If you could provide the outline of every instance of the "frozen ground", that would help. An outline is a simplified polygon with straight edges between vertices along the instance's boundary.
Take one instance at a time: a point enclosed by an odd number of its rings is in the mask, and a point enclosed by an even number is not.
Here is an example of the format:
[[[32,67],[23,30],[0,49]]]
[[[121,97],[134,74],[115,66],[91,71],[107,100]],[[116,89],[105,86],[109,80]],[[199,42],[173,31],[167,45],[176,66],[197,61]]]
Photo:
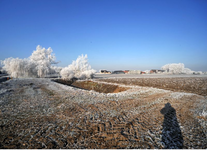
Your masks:
[[[96,75],[95,73],[95,78],[170,78],[185,77],[207,77],[207,75],[189,75],[183,74],[177,75],[157,74],[103,74],[97,73]]]
[[[74,88],[51,81],[51,79],[13,79],[0,83],[0,148],[207,148],[207,116],[205,115],[207,111],[207,100],[206,96],[199,95],[189,92],[187,93],[157,88],[140,86],[131,84],[126,84],[117,82],[119,78],[114,78],[112,75],[114,81],[104,81],[98,78],[91,80],[94,82],[117,85],[128,89],[129,90],[117,93],[100,93],[92,91]],[[197,80],[192,80],[196,83]],[[147,75],[145,75],[148,82]],[[185,78],[180,79],[185,80]]]

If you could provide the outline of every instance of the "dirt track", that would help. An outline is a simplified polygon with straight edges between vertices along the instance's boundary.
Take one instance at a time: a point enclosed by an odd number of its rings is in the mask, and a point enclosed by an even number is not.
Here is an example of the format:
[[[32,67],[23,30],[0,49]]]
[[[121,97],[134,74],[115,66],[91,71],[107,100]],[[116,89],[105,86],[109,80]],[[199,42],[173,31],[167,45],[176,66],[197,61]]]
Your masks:
[[[101,94],[96,92],[83,90],[69,87],[52,82],[48,79],[26,79],[24,80],[13,80],[5,82],[0,85],[0,111],[0,148],[207,148],[207,130],[206,132],[207,117],[202,115],[203,110],[207,111],[207,100],[204,96],[187,93],[182,93],[148,87],[130,86],[126,86],[120,85],[120,87],[128,88],[128,90],[118,93]]]

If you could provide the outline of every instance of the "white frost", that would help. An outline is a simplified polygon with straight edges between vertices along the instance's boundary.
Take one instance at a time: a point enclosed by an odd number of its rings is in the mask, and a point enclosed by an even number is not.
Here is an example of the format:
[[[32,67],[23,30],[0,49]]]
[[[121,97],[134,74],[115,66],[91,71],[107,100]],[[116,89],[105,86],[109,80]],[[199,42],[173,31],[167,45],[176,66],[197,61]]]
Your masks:
[[[207,111],[203,110],[202,114],[201,112],[200,115],[200,116],[207,117]]]
[[[84,56],[82,55],[78,57],[77,60],[72,62],[72,64],[67,67],[63,68],[60,73],[61,77],[64,79],[69,79],[69,80],[75,77],[75,78],[82,79],[88,78],[92,78],[92,77],[96,71],[93,69],[91,69],[91,67],[88,62],[87,55]]]
[[[17,78],[26,77],[43,77],[52,70],[50,65],[55,63],[55,57],[53,53],[52,55],[52,49],[50,48],[47,49],[43,48],[39,45],[36,47],[36,49],[29,58],[24,59],[14,58],[9,58],[5,59],[2,63],[4,65],[3,68],[7,73],[11,75],[11,77]]]
[[[195,72],[189,69],[190,68],[185,68],[184,64],[183,63],[179,63],[175,64],[177,63],[173,63],[171,64],[167,64],[163,66],[162,65],[162,70],[166,70],[164,71],[174,74],[192,74]]]

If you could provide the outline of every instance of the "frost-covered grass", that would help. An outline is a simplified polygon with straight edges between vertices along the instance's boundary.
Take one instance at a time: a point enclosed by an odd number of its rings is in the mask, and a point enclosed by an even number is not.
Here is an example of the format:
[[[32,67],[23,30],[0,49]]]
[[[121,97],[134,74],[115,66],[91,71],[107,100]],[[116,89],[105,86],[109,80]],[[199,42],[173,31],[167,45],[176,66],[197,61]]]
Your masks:
[[[201,114],[200,112],[200,116],[207,117],[207,110],[203,110]]]
[[[185,96],[192,96],[196,94],[190,93],[176,92],[174,92],[170,94],[171,97],[175,99],[179,99],[178,100]]]
[[[179,125],[183,134],[186,138],[185,144],[186,148],[203,148],[205,144],[205,137],[200,134],[205,129],[199,128],[198,124],[187,118],[189,111],[200,108],[200,100],[205,97],[176,92],[150,87],[145,87],[134,85],[127,85],[116,83],[109,83],[92,79],[93,82],[103,83],[111,85],[111,84],[129,88],[128,90],[118,93],[102,93],[80,89],[54,82],[47,78],[31,78],[23,79],[13,79],[0,83],[0,104],[1,116],[0,123],[6,129],[1,132],[3,146],[9,143],[5,139],[10,137],[10,133],[14,133],[19,136],[14,137],[11,144],[16,145],[25,141],[30,141],[35,144],[37,140],[44,142],[48,149],[50,143],[42,140],[56,140],[56,144],[61,144],[64,140],[69,138],[77,140],[77,143],[81,143],[81,140],[76,138],[74,134],[69,135],[71,131],[85,138],[85,142],[89,141],[98,134],[101,140],[108,138],[109,140],[114,133],[118,136],[117,142],[123,144],[127,139],[129,148],[132,144],[137,143],[141,145],[144,143],[150,144],[156,148],[163,148],[168,144],[172,144],[162,141],[163,137],[173,141],[171,134],[166,133],[164,129],[167,125],[163,125],[164,116],[159,112],[168,101],[175,110],[178,123],[175,127]],[[194,105],[192,104],[199,104],[196,108],[190,108],[184,104]],[[124,133],[126,137],[124,142],[119,140]],[[176,118],[175,117],[168,117],[169,121],[174,121]],[[67,145],[70,140],[64,143],[69,148],[73,148],[71,145]],[[140,141],[141,143],[133,141],[134,137]],[[173,125],[171,129],[173,134],[175,129]],[[189,116],[196,118],[198,114]],[[193,129],[193,132],[187,129],[188,127]],[[82,148],[80,145],[75,148]],[[206,110],[202,112],[206,115]],[[202,145],[198,145],[198,140]],[[98,139],[92,139],[96,142]],[[205,123],[202,128],[206,127]],[[27,146],[31,146],[30,142]],[[90,144],[86,143],[86,147]],[[98,131],[98,128],[103,130]],[[60,145],[60,148],[65,148]],[[38,146],[34,145],[32,148]],[[120,129],[123,131],[121,134]],[[203,110],[204,108],[199,109]]]
[[[167,75],[164,76],[160,75],[154,76],[156,75],[152,75],[152,78],[150,75],[146,75],[142,77],[142,75],[137,76],[139,77],[134,77],[134,76],[130,78],[125,78],[128,76],[121,78],[123,77],[117,78],[101,78],[96,80],[107,82],[122,84],[129,85],[135,85],[147,87],[151,87],[163,89],[171,90],[179,92],[184,92],[193,93],[205,96],[207,93],[207,76],[197,77],[199,76],[187,75],[190,77],[181,76],[173,77],[173,75],[171,75],[167,77]]]

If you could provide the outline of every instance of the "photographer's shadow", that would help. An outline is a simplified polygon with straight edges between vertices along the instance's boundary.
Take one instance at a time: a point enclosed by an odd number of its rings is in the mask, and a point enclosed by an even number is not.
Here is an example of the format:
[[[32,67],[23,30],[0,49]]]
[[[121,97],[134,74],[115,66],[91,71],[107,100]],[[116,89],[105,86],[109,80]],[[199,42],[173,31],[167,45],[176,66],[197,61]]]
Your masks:
[[[183,139],[179,124],[177,120],[176,114],[176,110],[172,107],[170,103],[166,103],[164,108],[159,111],[164,115],[164,119],[162,133],[162,141],[165,145],[164,149],[179,149],[183,148]]]

